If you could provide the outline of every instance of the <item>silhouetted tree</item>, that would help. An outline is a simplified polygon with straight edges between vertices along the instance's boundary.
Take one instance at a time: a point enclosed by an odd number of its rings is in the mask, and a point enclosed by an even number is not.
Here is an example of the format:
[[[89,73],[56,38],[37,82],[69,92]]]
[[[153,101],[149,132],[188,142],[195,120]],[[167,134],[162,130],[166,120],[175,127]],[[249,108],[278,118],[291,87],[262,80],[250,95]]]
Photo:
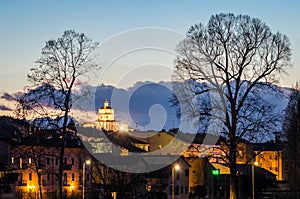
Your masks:
[[[64,148],[66,140],[66,136],[69,114],[74,101],[72,92],[79,78],[98,68],[98,65],[92,62],[94,57],[91,54],[93,50],[97,47],[98,43],[94,42],[83,33],[78,33],[73,30],[66,30],[61,37],[56,40],[49,40],[43,48],[41,53],[41,57],[36,62],[37,66],[31,68],[31,72],[28,76],[28,79],[32,84],[33,89],[30,90],[19,99],[18,110],[16,112],[23,116],[30,116],[27,112],[35,113],[43,117],[52,118],[50,117],[58,116],[62,117],[61,144],[59,156],[59,168],[57,180],[57,198],[62,198],[62,182],[63,168]],[[49,112],[49,107],[56,111]]]
[[[299,141],[300,139],[300,89],[298,83],[297,83],[293,91],[290,96],[289,102],[286,108],[285,113],[285,118],[283,126],[283,129],[286,136],[287,143],[284,149],[287,163],[288,167],[287,168],[288,181],[291,189],[295,191],[300,187],[300,145]]]
[[[40,199],[44,198],[43,197],[42,186],[42,176],[51,171],[51,169],[46,163],[46,159],[50,157],[53,157],[53,155],[46,154],[43,146],[37,145],[35,144],[30,146],[24,145],[21,143],[17,143],[13,145],[12,145],[10,149],[16,160],[18,160],[18,164],[19,169],[31,170],[37,175],[38,185],[38,194]]]
[[[92,168],[92,173],[91,171],[93,181],[97,186],[99,192],[101,196],[106,199],[112,199],[112,193],[116,191],[118,199],[133,198],[145,198],[145,178],[144,174],[134,173],[123,172],[109,167],[105,165],[98,161],[94,160]]]
[[[174,79],[178,81],[187,82],[189,86],[174,85],[174,90],[181,106],[181,114],[189,114],[191,118],[197,117],[201,121],[207,121],[218,120],[217,125],[222,124],[221,132],[214,133],[220,133],[227,138],[226,144],[229,150],[227,155],[230,171],[230,199],[236,199],[237,168],[236,164],[237,150],[237,145],[244,138],[251,140],[259,137],[260,133],[269,132],[274,122],[274,117],[270,115],[272,109],[271,105],[266,103],[259,94],[266,86],[269,87],[271,83],[278,82],[280,74],[285,72],[286,68],[290,64],[291,54],[290,43],[287,36],[278,33],[272,33],[269,27],[259,19],[250,17],[246,15],[220,14],[211,16],[206,27],[202,23],[191,26],[188,31],[185,39],[178,44],[177,49],[178,55],[175,61],[177,75]],[[190,105],[195,101],[204,103],[200,104],[200,108]],[[201,96],[211,96],[210,100],[205,100],[201,101]]]

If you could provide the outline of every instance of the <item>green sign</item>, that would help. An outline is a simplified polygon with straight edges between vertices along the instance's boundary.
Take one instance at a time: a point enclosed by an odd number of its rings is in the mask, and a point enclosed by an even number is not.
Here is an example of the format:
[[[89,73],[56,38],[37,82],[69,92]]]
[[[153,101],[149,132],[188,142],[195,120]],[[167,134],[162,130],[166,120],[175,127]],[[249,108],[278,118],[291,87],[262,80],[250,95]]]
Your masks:
[[[213,169],[212,171],[212,175],[220,175],[220,170],[218,169]]]

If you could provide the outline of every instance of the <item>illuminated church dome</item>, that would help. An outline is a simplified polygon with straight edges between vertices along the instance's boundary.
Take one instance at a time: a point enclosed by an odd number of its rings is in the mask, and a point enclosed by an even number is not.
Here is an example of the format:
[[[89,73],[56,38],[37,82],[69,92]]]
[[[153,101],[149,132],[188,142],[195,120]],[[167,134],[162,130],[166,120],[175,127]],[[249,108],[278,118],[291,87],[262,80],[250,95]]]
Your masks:
[[[96,121],[92,122],[85,123],[83,126],[86,127],[92,127],[105,130],[108,131],[120,132],[124,132],[133,131],[133,129],[129,129],[128,126],[128,124],[119,122],[115,120],[114,111],[114,109],[113,108],[109,106],[109,104],[108,100],[105,100],[103,107],[99,108],[98,111],[98,117]]]
[[[123,123],[119,123],[119,122],[115,120],[114,114],[114,110],[113,108],[109,106],[109,104],[108,100],[105,100],[104,105],[103,107],[99,108],[98,113],[98,121],[101,129],[104,129],[108,131],[120,131],[127,132],[128,130],[128,125]]]
[[[104,105],[103,107],[99,108],[98,113],[98,121],[101,122],[106,122],[110,121],[111,122],[115,121],[114,116],[114,109],[112,109],[109,105],[108,100],[105,100]]]

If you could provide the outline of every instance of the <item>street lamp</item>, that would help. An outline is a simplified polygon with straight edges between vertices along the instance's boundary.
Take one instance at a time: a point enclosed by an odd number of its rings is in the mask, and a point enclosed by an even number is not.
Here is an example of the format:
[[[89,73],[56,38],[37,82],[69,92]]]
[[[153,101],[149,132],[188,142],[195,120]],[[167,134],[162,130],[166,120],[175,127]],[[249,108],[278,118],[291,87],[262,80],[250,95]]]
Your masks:
[[[255,161],[254,163],[253,161],[252,168],[252,199],[255,199],[255,166],[259,165],[257,164],[259,163]]]
[[[83,165],[83,199],[85,199],[85,169],[86,165],[90,165],[91,163],[91,161],[90,160],[86,160]]]
[[[175,184],[175,171],[178,171],[180,169],[180,165],[179,164],[175,164],[172,168],[172,199],[174,199],[174,194],[175,196],[174,192]]]

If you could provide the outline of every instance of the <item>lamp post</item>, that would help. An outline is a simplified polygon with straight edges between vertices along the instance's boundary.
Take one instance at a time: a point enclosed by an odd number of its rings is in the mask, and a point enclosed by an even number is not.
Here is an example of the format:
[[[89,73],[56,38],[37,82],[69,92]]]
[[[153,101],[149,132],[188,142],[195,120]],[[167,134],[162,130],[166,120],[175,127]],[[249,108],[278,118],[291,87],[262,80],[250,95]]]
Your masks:
[[[175,195],[174,191],[175,189],[175,171],[180,169],[180,168],[179,164],[175,164],[172,168],[172,199],[174,199]]]
[[[253,162],[252,167],[252,199],[255,199],[255,166],[259,165],[258,164],[258,162]]]
[[[82,193],[83,199],[85,199],[85,169],[86,165],[90,165],[91,161],[90,160],[86,160],[83,165],[83,195]]]

